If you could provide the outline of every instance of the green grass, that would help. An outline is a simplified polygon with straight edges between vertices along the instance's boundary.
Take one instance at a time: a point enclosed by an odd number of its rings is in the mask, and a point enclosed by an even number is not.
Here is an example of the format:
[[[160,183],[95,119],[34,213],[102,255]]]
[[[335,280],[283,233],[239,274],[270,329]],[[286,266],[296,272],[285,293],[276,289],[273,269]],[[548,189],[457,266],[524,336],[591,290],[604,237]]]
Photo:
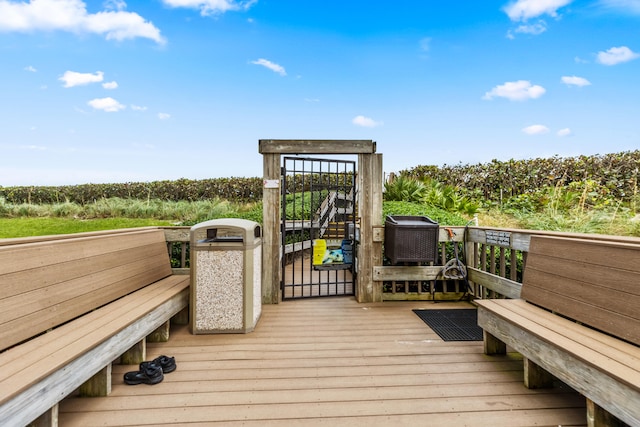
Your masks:
[[[0,238],[8,238],[62,234],[68,234],[93,231],[150,226],[168,226],[173,225],[171,221],[148,219],[110,218],[100,219],[82,220],[70,218],[36,217],[20,217],[18,218],[0,218]]]

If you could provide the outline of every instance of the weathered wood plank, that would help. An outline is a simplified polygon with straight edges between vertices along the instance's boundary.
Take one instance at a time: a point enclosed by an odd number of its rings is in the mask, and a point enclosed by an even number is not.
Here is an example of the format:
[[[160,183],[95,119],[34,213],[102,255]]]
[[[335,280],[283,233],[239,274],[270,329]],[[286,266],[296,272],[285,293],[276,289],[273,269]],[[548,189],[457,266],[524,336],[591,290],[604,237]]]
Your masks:
[[[140,388],[123,385],[120,376],[132,367],[114,365],[114,390],[108,398],[90,399],[69,398],[61,404],[61,425],[116,424],[180,425],[192,421],[197,425],[355,425],[379,426],[396,425],[478,425],[478,419],[490,426],[584,425],[585,401],[569,389],[528,390],[522,386],[522,362],[516,354],[494,358],[485,357],[479,342],[442,342],[411,310],[415,308],[470,308],[469,303],[422,303],[406,302],[359,304],[352,298],[330,298],[288,302],[264,307],[261,319],[253,333],[245,335],[190,335],[186,328],[172,330],[172,339],[169,343],[148,344],[149,357],[165,354],[175,355],[178,369],[157,386]]]
[[[61,263],[77,259],[100,255],[112,251],[119,251],[125,249],[132,248],[160,242],[164,234],[157,229],[144,229],[140,231],[131,231],[127,233],[117,233],[110,235],[71,237],[54,241],[48,240],[0,247],[0,253],[4,262],[0,266],[0,276],[17,271],[22,271],[43,266]]]
[[[442,271],[443,266],[375,266],[373,269],[373,281],[423,281],[434,280],[440,276]]]
[[[531,240],[531,245],[523,280],[522,298],[528,301],[580,322],[634,343],[640,346],[640,288],[637,283],[640,278],[640,244],[534,236]]]
[[[320,153],[329,155],[334,154],[373,154],[376,150],[376,143],[371,140],[291,140],[263,139],[259,141],[259,153],[263,154],[316,154]]]
[[[467,272],[470,280],[476,284],[491,290],[509,298],[520,298],[522,286],[520,283],[488,273],[473,267],[467,267]]]
[[[47,240],[10,246],[0,246],[0,349],[4,349],[65,322],[171,274],[169,260],[162,231],[157,228],[124,233],[104,234],[64,238],[60,240]]]

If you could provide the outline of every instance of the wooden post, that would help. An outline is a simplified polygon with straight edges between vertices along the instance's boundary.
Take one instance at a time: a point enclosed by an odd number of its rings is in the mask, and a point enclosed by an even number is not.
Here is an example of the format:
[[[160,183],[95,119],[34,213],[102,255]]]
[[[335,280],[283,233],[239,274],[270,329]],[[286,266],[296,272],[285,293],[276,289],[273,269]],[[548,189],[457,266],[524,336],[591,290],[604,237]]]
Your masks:
[[[146,341],[153,343],[164,342],[168,342],[169,338],[170,330],[170,320],[168,320],[146,337]]]
[[[146,357],[146,339],[143,339],[137,343],[124,353],[120,356],[120,363],[126,365],[136,365],[144,361]]]
[[[471,267],[477,267],[477,263],[475,257],[475,243],[471,241],[463,241],[464,247],[465,265]],[[474,297],[482,297],[479,295],[478,288],[475,283],[469,280],[470,291]],[[466,238],[470,237],[467,234],[465,237]]]
[[[56,404],[40,416],[35,420],[32,423],[28,424],[28,427],[58,427],[58,420],[59,408],[58,404]]]
[[[506,344],[491,334],[486,331],[483,331],[484,351],[485,355],[502,355],[506,354]]]
[[[187,306],[177,313],[171,318],[171,323],[175,325],[188,325],[189,323],[189,307]]]
[[[263,154],[263,164],[265,185],[263,187],[263,225],[262,248],[262,304],[278,304],[280,300],[280,277],[281,273],[280,262],[280,224],[281,220],[280,203],[280,181],[281,175],[280,154]],[[271,185],[277,181],[277,187]]]
[[[616,417],[611,414],[607,411],[602,408],[590,399],[586,399],[587,415],[587,427],[623,427],[627,425],[622,422]]]
[[[382,226],[382,154],[358,154],[358,210],[360,217],[360,241],[357,247],[358,252],[357,261],[358,274],[357,278],[356,297],[359,302],[382,302],[382,283],[373,282],[373,266],[382,266],[382,242],[374,240],[374,228]]]
[[[101,397],[109,395],[111,391],[112,364],[108,364],[107,366],[95,374],[95,375],[80,386],[79,391],[80,396],[85,397]]]
[[[553,387],[553,383],[554,377],[547,371],[525,357],[523,357],[524,369],[524,383],[525,387],[532,389],[545,388],[549,388]]]

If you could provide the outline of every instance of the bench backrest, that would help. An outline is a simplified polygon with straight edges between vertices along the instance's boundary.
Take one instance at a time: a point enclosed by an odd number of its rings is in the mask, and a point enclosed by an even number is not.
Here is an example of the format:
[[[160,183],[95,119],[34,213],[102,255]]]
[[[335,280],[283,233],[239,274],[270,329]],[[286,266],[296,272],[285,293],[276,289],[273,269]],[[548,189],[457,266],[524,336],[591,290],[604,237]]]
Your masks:
[[[532,236],[524,272],[521,296],[525,300],[602,331],[636,344],[640,346],[640,243],[624,243],[544,236]]]
[[[167,276],[172,273],[164,233],[161,229],[143,229],[111,234],[88,235],[29,243],[0,246],[0,351],[64,323]]]

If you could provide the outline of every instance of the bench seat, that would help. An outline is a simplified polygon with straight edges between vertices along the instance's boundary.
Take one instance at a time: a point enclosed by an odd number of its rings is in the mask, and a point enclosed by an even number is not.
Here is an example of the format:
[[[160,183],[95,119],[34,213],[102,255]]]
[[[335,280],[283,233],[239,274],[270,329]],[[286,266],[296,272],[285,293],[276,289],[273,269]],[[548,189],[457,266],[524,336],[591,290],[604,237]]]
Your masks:
[[[475,300],[478,307],[478,325],[484,329],[485,354],[505,354],[507,346],[523,355],[525,363],[525,386],[532,388],[552,386],[554,377],[566,383],[587,398],[587,425],[594,426],[640,425],[640,347],[637,343],[638,310],[629,309],[638,299],[640,287],[636,258],[640,252],[640,245],[598,242],[586,240],[533,236],[523,279],[522,299]]]
[[[478,324],[488,333],[527,358],[527,363],[532,362],[567,384],[599,406],[606,409],[631,425],[640,425],[640,351],[640,347],[620,340],[569,320],[521,300],[479,300],[478,305]],[[549,386],[549,378],[540,379],[540,372],[525,372],[525,384],[531,388]],[[495,349],[487,349],[486,354],[504,353]],[[484,340],[490,347],[492,338],[488,337]],[[527,371],[536,368],[525,365]]]
[[[15,325],[14,330],[6,329],[0,333],[4,345],[9,347],[0,354],[0,419],[10,425],[26,425],[42,415],[55,426],[58,401],[97,378],[100,390],[92,393],[103,395],[110,393],[111,363],[133,348],[137,349],[154,330],[167,328],[169,319],[187,309],[189,298],[189,275],[171,275],[166,244],[162,230],[156,229],[106,235],[62,239],[0,248],[0,258],[15,261],[12,267],[0,266],[0,279],[5,279],[2,284],[8,291],[0,302],[6,309],[0,317],[6,327]],[[18,264],[19,256],[32,255],[32,258]],[[15,311],[9,303],[15,304],[23,310]],[[43,331],[30,338],[24,338],[38,330]]]

